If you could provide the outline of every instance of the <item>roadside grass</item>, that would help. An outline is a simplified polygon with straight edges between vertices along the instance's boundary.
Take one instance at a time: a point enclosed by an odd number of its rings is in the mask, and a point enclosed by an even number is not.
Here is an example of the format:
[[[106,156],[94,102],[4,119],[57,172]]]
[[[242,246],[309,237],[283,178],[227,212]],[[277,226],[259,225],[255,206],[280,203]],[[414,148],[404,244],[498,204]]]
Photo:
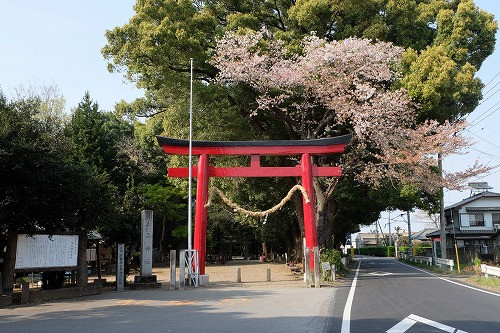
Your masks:
[[[455,276],[459,276],[461,277],[465,275],[468,276],[465,281],[470,284],[497,292],[500,292],[500,278],[493,276],[486,277],[484,276],[478,276],[474,266],[466,266],[461,268],[461,272],[459,274],[457,269],[450,271],[449,269],[443,268],[436,266],[431,265],[431,266],[420,263],[412,262],[402,259],[398,259],[407,264],[432,272],[442,275]]]
[[[418,267],[425,270],[439,274],[446,275],[470,275],[474,272],[466,268],[462,269],[461,268],[461,273],[459,274],[457,269],[456,268],[450,271],[450,269],[432,265],[428,265],[421,263],[409,261],[403,259],[399,259],[400,261],[413,266]]]
[[[469,282],[473,284],[491,289],[495,291],[500,292],[500,278],[493,276],[486,277],[484,276],[472,276],[467,279],[467,282]]]

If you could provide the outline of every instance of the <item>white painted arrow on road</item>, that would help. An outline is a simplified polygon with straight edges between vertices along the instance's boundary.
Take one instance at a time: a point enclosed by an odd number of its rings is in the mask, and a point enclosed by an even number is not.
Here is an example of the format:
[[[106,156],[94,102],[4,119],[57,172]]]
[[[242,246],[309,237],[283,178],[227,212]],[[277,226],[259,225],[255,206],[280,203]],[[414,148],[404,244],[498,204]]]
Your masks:
[[[434,321],[412,314],[408,316],[400,322],[390,329],[385,332],[390,333],[403,333],[408,331],[412,326],[418,322],[431,326],[446,332],[455,333],[468,333],[461,330],[457,330],[454,328]]]
[[[375,271],[377,272],[368,273],[368,275],[378,276],[382,276],[391,275],[394,273],[385,272],[381,271]]]

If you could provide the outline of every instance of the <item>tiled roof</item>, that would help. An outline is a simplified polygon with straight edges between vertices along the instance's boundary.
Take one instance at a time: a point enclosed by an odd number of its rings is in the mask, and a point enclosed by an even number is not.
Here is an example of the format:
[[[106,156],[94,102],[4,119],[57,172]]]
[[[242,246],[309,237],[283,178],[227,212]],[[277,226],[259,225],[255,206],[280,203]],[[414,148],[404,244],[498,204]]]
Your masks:
[[[476,200],[482,197],[499,197],[500,199],[500,194],[492,192],[486,191],[483,192],[479,193],[472,196],[454,204],[444,208],[446,210],[454,208],[459,207]]]
[[[446,235],[452,235],[454,234],[458,236],[491,236],[497,233],[497,231],[495,230],[463,230],[455,229],[455,231],[452,230],[454,229],[450,229],[446,230]],[[431,238],[440,236],[440,230],[436,230],[436,231],[426,234],[426,237]]]
[[[500,211],[500,207],[466,207],[466,211],[469,212],[469,211],[473,212],[480,211]]]
[[[432,232],[438,230],[433,228],[427,228],[429,229],[424,229],[418,232],[412,233],[412,239],[421,239],[428,238],[427,235],[428,234]]]

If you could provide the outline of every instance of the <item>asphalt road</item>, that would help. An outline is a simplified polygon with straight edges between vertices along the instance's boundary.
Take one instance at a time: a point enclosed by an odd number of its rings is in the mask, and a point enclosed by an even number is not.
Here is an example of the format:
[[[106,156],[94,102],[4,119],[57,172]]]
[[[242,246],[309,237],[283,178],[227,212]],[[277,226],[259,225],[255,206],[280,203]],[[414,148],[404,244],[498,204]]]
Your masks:
[[[347,284],[337,290],[332,312],[332,317],[328,327],[328,332],[340,332],[344,333],[353,332],[406,332],[410,333],[425,332],[455,332],[459,333],[468,332],[500,332],[500,295],[464,286],[449,278],[439,277],[388,258],[363,257],[358,260],[359,268],[354,289],[351,284]]]
[[[63,301],[59,301],[0,309],[0,332],[49,332],[53,333],[64,332],[135,332],[239,332],[324,332],[329,318],[328,311],[335,292],[335,288],[265,289],[242,289],[238,288],[216,289],[199,288],[194,290],[174,291],[161,290],[139,291],[127,291]]]
[[[392,259],[364,257],[356,262],[357,275],[338,288],[261,289],[253,288],[230,288],[220,289],[202,288],[180,291],[157,290],[117,292],[75,299],[12,307],[0,309],[0,332],[108,332],[278,332],[333,332],[348,333],[377,332],[401,333],[434,332],[468,333],[477,332],[500,332],[500,295],[461,285],[454,281],[430,274]]]

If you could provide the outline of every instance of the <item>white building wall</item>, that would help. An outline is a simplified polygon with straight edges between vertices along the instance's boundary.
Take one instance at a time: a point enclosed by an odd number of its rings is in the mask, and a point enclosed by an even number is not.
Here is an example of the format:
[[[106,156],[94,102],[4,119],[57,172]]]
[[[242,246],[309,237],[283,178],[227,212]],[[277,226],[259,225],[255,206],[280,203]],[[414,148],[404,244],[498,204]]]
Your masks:
[[[470,226],[469,219],[469,213],[475,213],[473,212],[467,212],[466,207],[500,207],[500,198],[480,198],[463,206],[459,211],[461,228],[465,230],[493,230],[492,215],[493,211],[477,212],[479,213],[483,213],[484,219],[484,226]],[[495,213],[500,213],[500,208],[499,211]]]

